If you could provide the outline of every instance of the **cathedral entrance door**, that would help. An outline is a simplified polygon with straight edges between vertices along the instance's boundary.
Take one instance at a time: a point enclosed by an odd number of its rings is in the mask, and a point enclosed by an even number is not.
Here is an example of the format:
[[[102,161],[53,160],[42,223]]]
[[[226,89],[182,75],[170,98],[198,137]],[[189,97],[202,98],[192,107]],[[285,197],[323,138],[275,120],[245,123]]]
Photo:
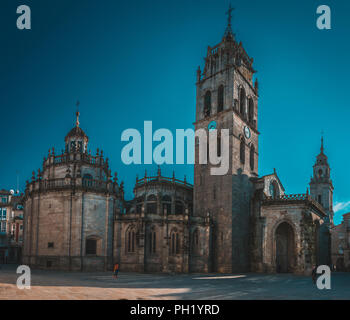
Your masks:
[[[294,233],[292,227],[288,223],[284,222],[277,227],[275,236],[276,246],[276,271],[280,273],[285,273],[293,271],[294,259],[294,251],[295,247],[294,240]]]

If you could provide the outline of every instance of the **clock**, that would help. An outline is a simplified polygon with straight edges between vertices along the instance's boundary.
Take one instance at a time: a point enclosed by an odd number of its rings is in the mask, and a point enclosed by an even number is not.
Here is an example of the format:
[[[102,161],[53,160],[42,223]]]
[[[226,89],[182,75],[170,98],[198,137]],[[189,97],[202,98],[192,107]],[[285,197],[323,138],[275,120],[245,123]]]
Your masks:
[[[208,125],[208,130],[211,131],[216,129],[217,125],[215,121],[211,121]]]
[[[247,139],[250,139],[251,135],[251,133],[249,127],[245,126],[244,129],[244,134]]]

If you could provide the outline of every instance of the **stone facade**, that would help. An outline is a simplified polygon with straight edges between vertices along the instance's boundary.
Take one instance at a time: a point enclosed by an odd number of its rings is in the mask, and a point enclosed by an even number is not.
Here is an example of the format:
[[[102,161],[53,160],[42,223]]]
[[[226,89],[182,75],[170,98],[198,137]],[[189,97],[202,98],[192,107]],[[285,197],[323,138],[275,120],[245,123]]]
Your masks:
[[[331,231],[332,255],[332,263],[336,268],[337,271],[350,271],[350,213],[348,213],[343,215],[343,219],[342,223],[338,225],[333,227]]]
[[[258,178],[259,138],[258,123],[258,82],[254,77],[253,59],[248,56],[241,42],[237,42],[229,24],[221,42],[213,47],[208,47],[203,73],[198,67],[197,76],[196,130],[205,130],[209,137],[213,127],[219,132],[223,129],[229,130],[229,143],[230,167],[226,175],[212,175],[211,171],[212,165],[199,164],[201,141],[196,141],[196,160],[194,178],[194,216],[204,217],[209,215],[212,226],[208,270],[215,272],[245,272],[249,271],[266,272],[284,272],[307,273],[311,270],[313,264],[330,264],[330,238],[329,229],[333,223],[333,215],[332,204],[333,190],[327,158],[323,152],[323,140],[320,154],[314,167],[314,176],[310,184],[310,194],[286,195],[276,173]],[[208,156],[214,152],[221,153],[209,149]],[[322,169],[322,178],[318,175]],[[322,193],[322,200],[318,193]]]
[[[186,272],[199,270],[208,272],[209,225],[209,219],[193,219],[193,186],[184,181],[173,178],[163,177],[159,168],[157,176],[137,179],[134,190],[135,198],[126,204],[126,211],[117,216],[115,222],[115,244],[116,252],[115,261],[120,263],[123,270],[153,272]],[[190,256],[190,251],[196,252]]]
[[[48,156],[43,161],[43,168],[38,170],[37,176],[33,171],[32,181],[27,183],[25,195],[25,240],[23,263],[40,268],[48,268],[68,270],[104,270],[112,268],[113,236],[113,222],[115,212],[119,209],[123,193],[123,187],[118,185],[116,175],[113,181],[107,158],[103,158],[103,152],[98,150],[94,157],[87,149],[88,138],[79,126],[78,113],[76,127],[69,132],[65,139],[65,151],[56,156],[54,149],[50,150]]]
[[[258,177],[259,143],[258,118],[258,81],[254,80],[253,59],[248,56],[242,44],[236,41],[229,22],[227,29],[220,43],[213,47],[208,47],[204,70],[197,69],[196,129],[217,140],[222,148],[208,149],[205,153],[211,162],[213,155],[219,157],[227,151],[230,159],[228,172],[222,175],[213,175],[211,171],[214,165],[198,163],[203,154],[203,140],[199,137],[195,144],[194,186],[185,181],[162,176],[159,168],[157,175],[136,179],[133,200],[124,201],[123,185],[118,185],[116,178],[112,181],[107,159],[98,151],[94,157],[87,150],[88,138],[79,126],[78,116],[76,125],[65,138],[66,148],[59,156],[52,150],[44,160],[43,166],[27,185],[25,196],[25,235],[24,262],[38,267],[77,270],[98,270],[111,269],[113,263],[119,263],[121,270],[143,272],[282,272],[309,273],[314,264],[330,264],[330,229],[333,225],[333,188],[330,176],[330,168],[322,146],[314,167],[314,174],[310,183],[310,193],[288,196],[276,172],[262,177]],[[221,129],[228,129],[228,146],[221,146]]]

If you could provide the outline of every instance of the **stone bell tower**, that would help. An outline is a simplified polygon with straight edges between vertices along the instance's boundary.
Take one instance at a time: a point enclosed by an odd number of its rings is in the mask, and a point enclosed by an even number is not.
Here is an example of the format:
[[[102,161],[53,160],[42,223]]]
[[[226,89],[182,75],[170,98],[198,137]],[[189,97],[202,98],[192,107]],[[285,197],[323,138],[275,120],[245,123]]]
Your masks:
[[[333,192],[334,188],[330,176],[330,167],[328,163],[328,159],[324,152],[324,147],[323,136],[321,142],[321,148],[320,153],[317,157],[316,162],[313,167],[313,175],[310,182],[310,193],[312,197],[324,207],[328,215],[328,222],[333,224],[333,214],[334,216],[333,207]]]
[[[229,148],[229,171],[223,175],[211,175],[212,164],[198,164],[199,144],[196,140],[196,158],[194,178],[194,216],[210,217],[213,224],[209,260],[209,270],[216,272],[236,272],[249,270],[249,226],[250,202],[253,188],[250,178],[258,176],[258,135],[257,124],[258,82],[253,83],[253,76],[255,72],[252,65],[254,60],[248,56],[241,42],[237,42],[231,27],[232,10],[231,6],[228,11],[228,22],[226,30],[220,43],[213,47],[208,46],[203,73],[198,66],[197,75],[196,117],[195,130],[204,129],[207,133],[213,129],[217,129],[218,140],[217,156],[221,156],[223,148]],[[229,129],[229,146],[221,145],[220,129]]]
[[[316,162],[313,167],[313,175],[310,182],[310,193],[313,198],[322,205],[326,212],[327,216],[323,225],[321,225],[317,231],[317,240],[318,244],[317,253],[317,265],[330,265],[331,261],[331,240],[330,229],[333,225],[333,218],[334,214],[333,209],[333,192],[334,188],[330,176],[330,168],[327,157],[324,153],[324,147],[323,138],[322,136],[320,154],[316,157]]]

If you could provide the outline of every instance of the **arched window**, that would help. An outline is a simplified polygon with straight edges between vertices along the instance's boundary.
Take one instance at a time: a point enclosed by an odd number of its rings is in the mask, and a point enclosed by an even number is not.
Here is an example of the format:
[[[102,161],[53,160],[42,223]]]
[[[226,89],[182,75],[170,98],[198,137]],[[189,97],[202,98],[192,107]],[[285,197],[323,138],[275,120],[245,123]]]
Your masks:
[[[180,241],[179,234],[177,230],[178,229],[174,229],[174,230],[171,234],[171,246],[170,251],[171,255],[176,255],[180,253]]]
[[[130,227],[126,232],[125,238],[126,246],[125,244],[126,252],[127,253],[134,253],[135,251],[136,239],[136,235],[134,227]]]
[[[86,255],[96,255],[97,253],[97,239],[91,238],[93,239],[86,239]]]
[[[171,206],[172,200],[170,196],[166,195],[162,197],[163,213],[172,214]]]
[[[319,169],[318,172],[319,177],[321,178],[323,173],[322,169]]]
[[[205,117],[209,117],[211,113],[211,93],[212,92],[208,91],[205,93],[204,102],[204,115]]]
[[[82,184],[83,182],[83,186],[87,187],[91,187],[93,183],[93,177],[89,174],[85,174],[83,177]]]
[[[270,196],[274,199],[278,197],[279,197],[279,193],[278,186],[276,182],[277,181],[271,181],[269,188]]]
[[[252,143],[250,150],[250,167],[253,172],[254,168],[254,164],[255,166],[254,160],[255,152],[255,148],[253,144]]]
[[[156,252],[156,233],[155,228],[152,228],[149,235],[149,250],[150,254],[155,254]]]
[[[224,86],[222,85],[220,85],[218,89],[218,95],[217,108],[217,112],[219,112],[223,111],[224,107]]]
[[[144,197],[139,197],[135,199],[136,205],[136,213],[140,214],[141,212],[142,214],[142,209],[144,202]]]
[[[242,86],[240,89],[239,99],[240,101],[240,107],[239,111],[241,115],[245,115],[245,105],[246,95],[245,90]]]
[[[182,202],[183,201],[177,200],[175,204],[175,213],[176,215],[180,215],[184,213],[184,206]]]
[[[254,102],[252,98],[249,98],[248,103],[248,118],[249,122],[251,122],[252,124],[254,117]]]
[[[146,213],[149,214],[156,214],[157,212],[157,197],[154,195],[149,195],[147,198],[146,209]]]
[[[245,142],[243,138],[241,138],[240,145],[240,160],[243,165],[245,162]]]
[[[84,152],[83,151],[83,142],[82,141],[78,141],[78,147],[77,148],[80,153]]]

